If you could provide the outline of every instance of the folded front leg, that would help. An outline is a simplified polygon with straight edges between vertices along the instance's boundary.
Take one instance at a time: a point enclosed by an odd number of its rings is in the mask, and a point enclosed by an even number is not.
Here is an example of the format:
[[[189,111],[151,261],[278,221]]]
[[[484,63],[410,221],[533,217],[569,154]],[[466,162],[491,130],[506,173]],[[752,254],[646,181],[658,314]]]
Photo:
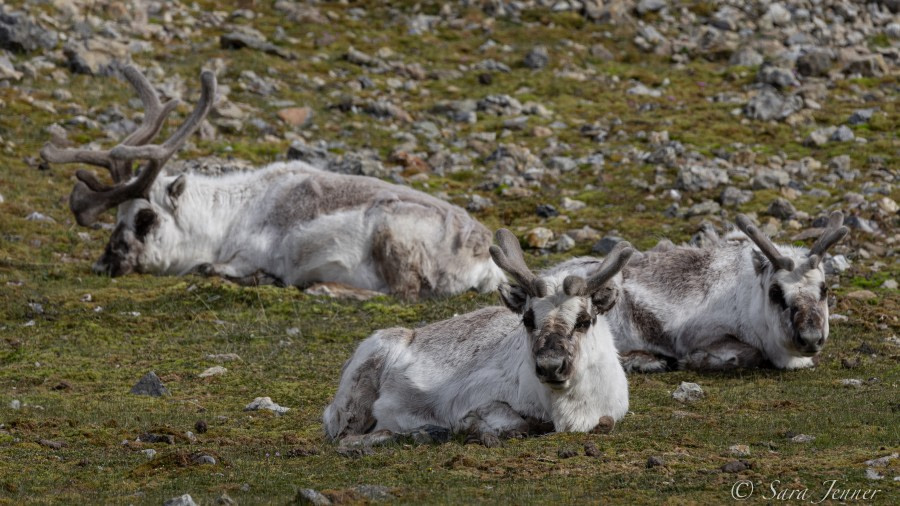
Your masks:
[[[467,441],[480,443],[487,447],[495,447],[500,445],[502,439],[527,436],[529,428],[529,423],[507,403],[500,401],[494,401],[469,412],[463,419],[462,429],[468,432],[469,436]]]
[[[767,361],[761,350],[742,342],[731,336],[726,336],[712,342],[701,349],[692,350],[685,356],[678,361],[681,368],[705,371],[720,371],[741,368],[748,368],[759,367]]]

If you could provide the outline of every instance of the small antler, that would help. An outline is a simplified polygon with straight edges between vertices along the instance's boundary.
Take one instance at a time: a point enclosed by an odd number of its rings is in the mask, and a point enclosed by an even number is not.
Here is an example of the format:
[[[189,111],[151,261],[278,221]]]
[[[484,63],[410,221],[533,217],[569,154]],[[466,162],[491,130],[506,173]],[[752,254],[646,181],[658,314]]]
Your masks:
[[[833,211],[830,216],[826,229],[810,249],[810,257],[815,256],[820,260],[824,257],[824,253],[832,246],[844,238],[849,232],[849,228],[843,225],[843,213],[840,211]]]
[[[526,265],[521,247],[517,239],[509,230],[500,228],[494,234],[498,244],[490,246],[490,253],[495,263],[502,269],[513,277],[520,286],[530,297],[546,297],[547,288],[543,281],[537,278]]]
[[[146,111],[141,125],[116,147],[105,151],[94,151],[82,149],[61,149],[48,143],[40,153],[46,161],[53,163],[68,163],[79,162],[108,168],[115,184],[111,186],[101,183],[92,172],[80,170],[75,173],[78,180],[70,196],[70,206],[79,224],[87,226],[93,224],[101,213],[128,200],[147,196],[150,188],[165,164],[197,129],[212,107],[215,98],[216,84],[215,74],[205,70],[201,75],[201,97],[190,116],[172,136],[161,145],[147,145],[161,129],[167,117],[178,104],[175,100],[162,104],[149,82],[134,66],[127,66],[124,71],[125,76],[139,95]],[[134,161],[140,159],[148,161],[140,170],[137,178],[130,182]]]
[[[763,234],[757,227],[753,225],[749,218],[743,214],[739,214],[736,218],[736,223],[740,230],[748,236],[758,247],[776,269],[791,271],[794,269],[794,261],[790,258],[780,254],[780,253],[770,239]]]
[[[586,288],[588,295],[598,291],[624,267],[634,252],[632,245],[626,241],[621,241],[615,245],[611,252],[606,257],[597,272],[586,280]]]

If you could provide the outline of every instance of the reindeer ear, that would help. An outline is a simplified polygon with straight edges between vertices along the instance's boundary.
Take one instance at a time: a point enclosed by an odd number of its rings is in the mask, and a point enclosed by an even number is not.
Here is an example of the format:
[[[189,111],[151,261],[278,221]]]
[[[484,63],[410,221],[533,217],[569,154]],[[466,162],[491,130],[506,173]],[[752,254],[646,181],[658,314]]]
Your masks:
[[[754,249],[752,251],[752,261],[756,275],[759,276],[771,265],[764,255],[760,252]]]
[[[614,307],[619,297],[620,293],[619,286],[615,283],[608,283],[604,285],[597,291],[591,294],[591,299],[593,308],[595,311],[594,315],[599,314],[604,314]]]
[[[528,297],[526,293],[520,286],[503,282],[498,288],[501,299],[505,306],[515,313],[522,314]]]
[[[138,240],[143,241],[147,235],[158,223],[156,212],[151,209],[145,209],[140,210],[135,216],[134,231],[135,235]]]
[[[176,180],[169,184],[167,188],[167,192],[171,200],[174,202],[185,190],[187,181],[185,175],[180,175]]]

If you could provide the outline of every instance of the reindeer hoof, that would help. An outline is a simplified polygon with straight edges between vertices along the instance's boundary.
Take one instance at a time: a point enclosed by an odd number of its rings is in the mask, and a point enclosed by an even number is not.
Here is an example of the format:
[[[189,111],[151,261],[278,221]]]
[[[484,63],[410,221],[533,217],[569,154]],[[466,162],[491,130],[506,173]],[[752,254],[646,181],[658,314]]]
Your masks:
[[[498,436],[491,434],[482,434],[480,438],[481,444],[487,448],[494,448],[502,446],[502,442]]]
[[[589,433],[596,434],[606,434],[611,433],[615,426],[615,422],[613,418],[609,416],[602,416],[599,420],[597,425]]]
[[[215,276],[216,274],[215,268],[212,263],[202,263],[195,268],[195,272],[201,275],[209,277],[210,276]]]

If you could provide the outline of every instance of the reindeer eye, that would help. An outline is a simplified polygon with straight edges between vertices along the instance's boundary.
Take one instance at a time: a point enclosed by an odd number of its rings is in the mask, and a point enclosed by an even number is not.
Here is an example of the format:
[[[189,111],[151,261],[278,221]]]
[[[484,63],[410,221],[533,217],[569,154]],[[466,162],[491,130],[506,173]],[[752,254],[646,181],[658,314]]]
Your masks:
[[[590,318],[582,317],[577,320],[573,330],[580,332],[584,332],[588,330],[591,326],[592,322]]]
[[[523,314],[523,323],[527,330],[532,331],[535,329],[535,323],[533,310],[529,309]]]
[[[828,292],[828,290],[824,283],[820,285],[820,300],[825,300],[827,296]]]
[[[783,309],[787,309],[787,304],[785,299],[784,294],[781,288],[778,284],[773,284],[770,288],[769,293],[769,297],[772,302],[773,303],[779,306]]]

